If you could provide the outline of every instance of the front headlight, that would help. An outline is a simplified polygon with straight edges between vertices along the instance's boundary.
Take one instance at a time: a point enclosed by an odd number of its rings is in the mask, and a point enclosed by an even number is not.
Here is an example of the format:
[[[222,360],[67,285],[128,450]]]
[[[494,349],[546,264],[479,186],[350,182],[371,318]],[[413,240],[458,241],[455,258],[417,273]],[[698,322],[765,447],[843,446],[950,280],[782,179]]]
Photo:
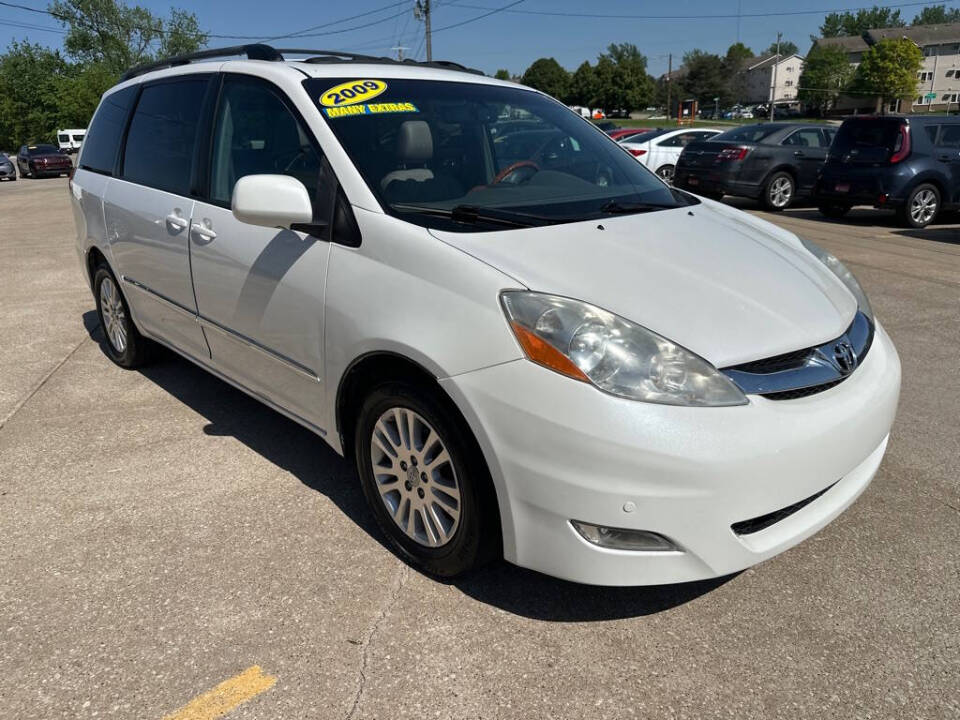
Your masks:
[[[503,307],[514,333],[529,359],[564,375],[591,384],[611,395],[653,403],[686,406],[729,406],[747,404],[747,398],[732,382],[700,357],[649,330],[602,309],[583,302],[563,297],[524,291],[508,291],[501,294]]]
[[[869,319],[871,323],[875,323],[871,306],[865,293],[852,272],[834,255],[807,239],[800,238],[802,244],[834,274],[851,292],[857,301],[860,311]]]

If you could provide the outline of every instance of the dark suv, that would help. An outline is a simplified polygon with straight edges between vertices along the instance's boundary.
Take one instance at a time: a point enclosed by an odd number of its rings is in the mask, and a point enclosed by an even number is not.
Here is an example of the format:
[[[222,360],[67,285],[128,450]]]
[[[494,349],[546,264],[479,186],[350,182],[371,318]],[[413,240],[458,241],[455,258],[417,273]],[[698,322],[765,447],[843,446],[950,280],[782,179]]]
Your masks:
[[[910,227],[921,228],[933,221],[942,209],[956,207],[960,190],[960,118],[941,116],[919,117],[886,116],[865,116],[846,119],[841,127],[823,167],[815,189],[815,197],[822,213],[829,217],[841,217],[854,205],[866,205],[895,210],[901,222]]]
[[[759,199],[768,210],[784,210],[799,196],[806,195],[811,191],[837,128],[805,123],[779,123],[775,122],[748,125],[732,129],[703,142],[691,143],[686,146],[677,163],[673,183],[676,187],[717,199],[724,194]]]

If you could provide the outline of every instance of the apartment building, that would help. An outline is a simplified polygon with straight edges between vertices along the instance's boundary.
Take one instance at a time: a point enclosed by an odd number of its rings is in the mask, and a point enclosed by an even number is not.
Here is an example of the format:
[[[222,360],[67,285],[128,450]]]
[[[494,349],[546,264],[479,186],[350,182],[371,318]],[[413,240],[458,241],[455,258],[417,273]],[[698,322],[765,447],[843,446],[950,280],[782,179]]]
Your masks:
[[[797,93],[799,85],[799,79],[803,69],[804,58],[798,55],[784,55],[770,54],[752,58],[746,61],[742,75],[741,87],[744,96],[741,101],[747,103],[768,103],[771,99],[771,88],[774,102],[780,104],[792,104],[797,102]]]
[[[879,40],[905,38],[915,43],[923,52],[923,64],[917,75],[917,87],[913,95],[891,104],[886,110],[898,112],[948,111],[960,109],[960,23],[896,28],[872,29],[857,37],[820,38],[814,41],[815,45],[840,47],[847,52],[849,61],[854,68],[860,64],[864,52]],[[879,109],[879,98],[866,96],[843,95],[837,105],[837,110],[844,112],[855,111],[872,112]]]

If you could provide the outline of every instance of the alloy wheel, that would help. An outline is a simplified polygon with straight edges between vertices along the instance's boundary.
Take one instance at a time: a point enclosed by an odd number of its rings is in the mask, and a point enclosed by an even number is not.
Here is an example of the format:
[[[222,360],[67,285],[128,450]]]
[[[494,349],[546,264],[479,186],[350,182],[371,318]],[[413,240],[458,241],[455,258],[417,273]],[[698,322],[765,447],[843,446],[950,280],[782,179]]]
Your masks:
[[[789,177],[781,176],[774,179],[770,186],[769,193],[770,204],[778,208],[783,208],[787,206],[792,198],[793,190],[793,184]]]
[[[444,546],[452,539],[460,524],[461,514],[461,500],[460,487],[455,468],[443,440],[434,428],[421,416],[409,408],[394,407],[385,411],[374,425],[370,450],[374,478],[381,498],[391,518],[407,537],[422,546],[436,548]]]
[[[667,165],[658,169],[656,173],[659,177],[669,184],[673,183],[675,168],[671,165]]]
[[[127,346],[127,333],[125,312],[119,292],[111,278],[107,277],[103,279],[100,285],[100,305],[106,333],[108,340],[115,351],[122,354]]]
[[[925,189],[915,194],[911,202],[910,211],[911,218],[913,222],[919,225],[925,225],[931,222],[937,211],[938,200],[935,192],[931,189]]]

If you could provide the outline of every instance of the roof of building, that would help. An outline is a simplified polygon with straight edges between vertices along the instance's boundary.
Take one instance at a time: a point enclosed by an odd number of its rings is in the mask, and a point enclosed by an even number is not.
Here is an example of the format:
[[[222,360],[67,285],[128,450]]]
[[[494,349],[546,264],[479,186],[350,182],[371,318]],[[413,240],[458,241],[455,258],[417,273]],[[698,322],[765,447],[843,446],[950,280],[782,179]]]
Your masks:
[[[912,26],[913,27],[873,29],[866,31],[869,38],[875,42],[884,39],[908,38],[921,46],[925,45],[951,43],[960,43],[960,23],[949,23],[945,24]]]
[[[848,52],[862,52],[868,49],[869,46],[866,40],[861,36],[840,36],[836,37],[818,38],[814,40],[814,45],[838,47]]]
[[[767,65],[771,64],[779,58],[778,62],[782,62],[794,57],[799,57],[802,61],[803,57],[796,54],[785,55],[781,54],[772,53],[753,57],[746,60],[743,67],[747,70],[752,70]]]

